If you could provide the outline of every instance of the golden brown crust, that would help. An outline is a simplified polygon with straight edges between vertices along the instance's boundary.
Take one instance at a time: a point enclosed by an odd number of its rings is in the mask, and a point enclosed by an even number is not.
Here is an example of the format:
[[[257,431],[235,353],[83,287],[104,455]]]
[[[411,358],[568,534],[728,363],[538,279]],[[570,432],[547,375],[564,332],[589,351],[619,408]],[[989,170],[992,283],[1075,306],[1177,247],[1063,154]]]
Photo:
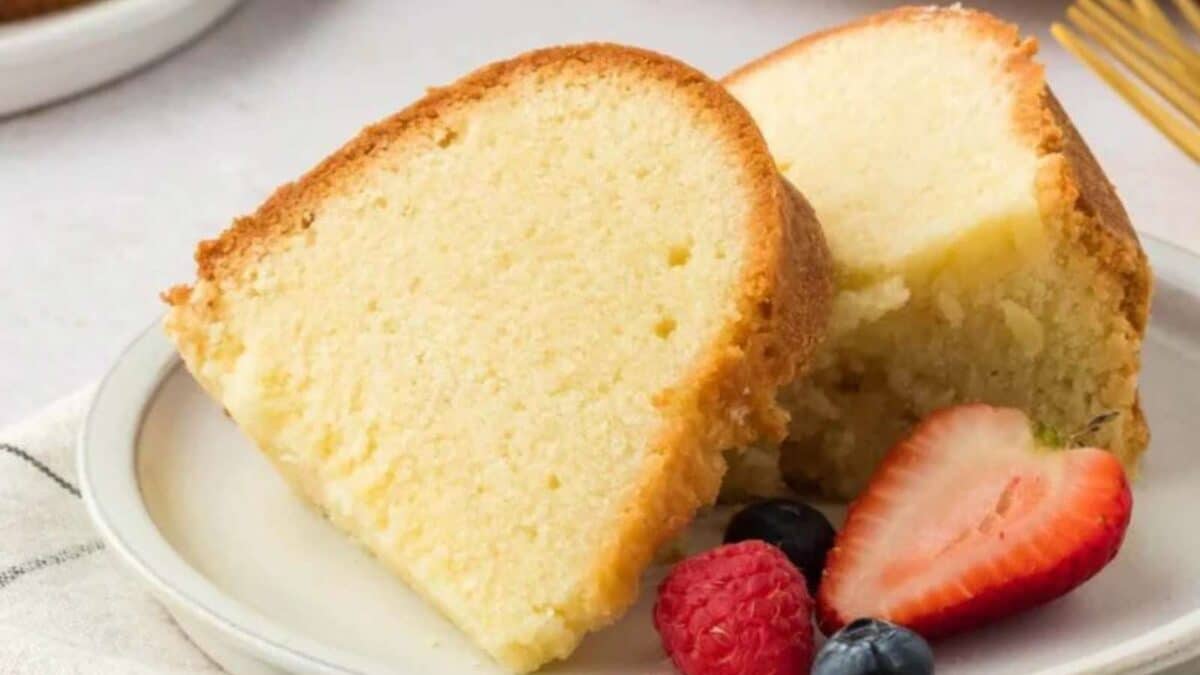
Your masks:
[[[1144,333],[1149,313],[1152,279],[1148,263],[1130,219],[1113,186],[1052,92],[1047,88],[1045,94],[1045,104],[1059,132],[1058,150],[1066,160],[1075,194],[1071,209],[1082,222],[1083,242],[1102,264],[1102,268],[1117,278],[1124,291],[1122,309],[1127,319],[1140,336]]]
[[[425,97],[390,117],[364,129],[360,134],[295,182],[281,186],[253,215],[239,218],[215,240],[202,242],[196,252],[199,278],[213,282],[229,270],[241,267],[241,256],[261,254],[264,241],[305,227],[312,217],[312,207],[337,190],[341,177],[353,172],[377,150],[412,133],[436,133],[439,119],[449,111],[473,102],[525,73],[569,67],[591,68],[603,71],[619,68],[634,68],[691,94],[699,107],[725,123],[731,144],[748,164],[770,162],[751,151],[761,136],[752,122],[739,124],[740,117],[748,117],[743,108],[702,73],[682,63],[650,51],[604,43],[544,48],[484,67],[445,87],[431,88]],[[768,197],[759,194],[759,208],[766,208]],[[764,167],[756,166],[753,171],[762,172]]]
[[[1130,220],[1111,183],[1045,82],[1043,66],[1036,61],[1037,43],[1033,38],[1022,38],[1017,27],[985,12],[954,7],[901,7],[808,35],[739,67],[721,80],[726,86],[749,74],[789,58],[823,40],[851,31],[893,22],[964,21],[982,39],[993,41],[1008,49],[1004,65],[1005,79],[1016,84],[1016,103],[1013,110],[1014,129],[1037,150],[1043,164],[1035,187],[1043,220],[1074,246],[1081,247],[1098,263],[1097,270],[1121,298],[1120,309],[1129,324],[1131,342],[1139,344],[1145,332],[1149,309],[1152,279],[1148,264]],[[1138,402],[1134,400],[1119,453],[1130,467],[1149,444],[1149,431]],[[1128,363],[1118,364],[1124,377],[1136,378],[1140,363],[1135,352]]]
[[[766,436],[782,437],[786,428],[786,415],[773,399],[777,388],[795,377],[798,367],[808,362],[823,334],[832,300],[831,261],[812,208],[777,172],[765,141],[747,111],[717,83],[684,64],[653,52],[607,44],[593,44],[541,50],[483,68],[447,87],[431,91],[424,99],[366,130],[295,183],[283,186],[252,215],[239,219],[216,240],[202,243],[196,255],[205,298],[182,286],[162,296],[173,308],[167,330],[184,314],[202,312],[186,321],[202,321],[219,311],[219,289],[279,239],[308,225],[317,206],[378,149],[412,134],[437,133],[439,118],[452,108],[467,105],[521,75],[564,68],[635,69],[686,94],[703,121],[718,126],[734,160],[743,167],[752,201],[737,300],[738,318],[726,325],[697,361],[686,380],[654,397],[664,421],[641,480],[625,507],[617,533],[605,542],[591,574],[593,591],[585,598],[586,615],[561,618],[577,630],[592,630],[614,619],[634,600],[639,576],[658,548],[686,525],[700,506],[714,502],[725,467],[720,451]]]
[[[1050,123],[1043,141],[1043,167],[1039,176],[1039,200],[1044,219],[1052,223],[1072,245],[1083,248],[1097,264],[1097,273],[1103,277],[1096,284],[1105,286],[1109,294],[1120,297],[1120,309],[1128,325],[1128,340],[1140,345],[1148,320],[1152,282],[1152,274],[1131,222],[1112,185],[1052,92],[1047,86],[1043,92],[1044,108]],[[1127,466],[1134,468],[1138,459],[1148,446],[1150,432],[1136,395],[1119,446],[1115,448]],[[1135,352],[1127,363],[1117,364],[1123,377],[1135,379],[1140,368],[1140,355]]]
[[[12,21],[36,16],[49,13],[90,2],[92,0],[0,0],[0,22]]]
[[[893,23],[915,23],[944,20],[948,18],[965,21],[981,35],[1007,43],[1018,43],[1020,38],[1016,28],[985,12],[957,7],[917,6],[903,6],[864,16],[849,22],[811,33],[773,50],[735,69],[722,78],[722,83],[728,84],[750,73],[772,65],[777,61],[787,59],[819,42],[853,31]],[[1036,42],[1029,40],[1033,45],[1036,52]]]
[[[1018,27],[985,12],[955,7],[928,7],[906,6],[878,13],[803,37],[738,68],[722,79],[727,85],[745,75],[788,58],[822,40],[846,32],[888,23],[957,20],[966,22],[983,38],[1009,47],[1004,71],[1017,85],[1017,103],[1014,109],[1014,123],[1018,132],[1031,140],[1043,156],[1061,153],[1065,159],[1074,196],[1070,207],[1081,215],[1093,233],[1088,242],[1105,263],[1104,268],[1118,275],[1126,292],[1124,312],[1139,334],[1144,332],[1148,312],[1151,278],[1137,236],[1115,190],[1056,98],[1045,84],[1043,66],[1036,61],[1037,43],[1033,38],[1021,38]]]
[[[962,21],[981,38],[996,42],[1009,48],[1004,71],[1019,84],[1018,103],[1013,110],[1015,127],[1032,140],[1040,141],[1045,133],[1046,117],[1041,99],[1045,69],[1033,59],[1037,51],[1037,41],[1033,38],[1021,38],[1017,27],[985,12],[957,7],[915,6],[903,6],[869,15],[842,25],[833,27],[805,36],[741,66],[722,78],[722,83],[728,85],[749,74],[772,65],[777,61],[787,59],[821,41],[844,33],[891,23],[915,23],[951,20]]]
[[[1095,283],[1111,287],[1112,293],[1120,297],[1120,310],[1128,323],[1131,342],[1139,345],[1145,332],[1149,311],[1152,277],[1147,260],[1127,213],[1113,186],[1045,81],[1042,67],[1036,60],[1037,44],[1032,38],[1021,40],[1018,28],[984,12],[968,11],[985,36],[1013,46],[1005,71],[1017,83],[1018,95],[1013,117],[1018,132],[1033,142],[1043,162],[1037,180],[1038,201],[1043,220],[1071,246],[1080,247],[1097,263],[1097,273],[1103,277]],[[1131,469],[1149,444],[1149,430],[1135,394],[1120,444],[1114,449]],[[1140,368],[1139,354],[1134,352],[1127,363],[1116,364],[1123,377],[1135,379]]]
[[[775,403],[775,390],[802,374],[823,338],[833,296],[832,261],[813,209],[796,189],[779,176],[778,183],[787,200],[781,205],[782,225],[767,240],[755,245],[744,278],[740,321],[728,327],[694,370],[688,385],[672,393],[661,405],[674,407],[658,448],[673,448],[675,452],[663,452],[630,506],[620,539],[627,545],[613,548],[595,564],[597,588],[611,592],[612,606],[624,609],[636,596],[638,577],[657,549],[684,528],[699,507],[715,502],[726,467],[720,450],[749,444],[765,435],[779,441],[786,433],[787,414]]]

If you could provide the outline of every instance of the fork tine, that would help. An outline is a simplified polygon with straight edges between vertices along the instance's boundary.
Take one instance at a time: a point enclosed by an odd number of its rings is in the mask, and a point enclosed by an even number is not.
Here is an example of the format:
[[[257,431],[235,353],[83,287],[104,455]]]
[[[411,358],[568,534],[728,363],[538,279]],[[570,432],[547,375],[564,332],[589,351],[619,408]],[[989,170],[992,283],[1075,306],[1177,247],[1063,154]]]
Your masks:
[[[1127,24],[1137,29],[1145,35],[1153,39],[1155,43],[1194,69],[1200,69],[1200,53],[1192,49],[1181,40],[1173,40],[1156,30],[1139,11],[1135,10],[1133,6],[1122,0],[1100,0],[1104,7]]]
[[[1123,0],[1099,0],[1108,10],[1131,26],[1144,30],[1144,25],[1142,16],[1127,2]]]
[[[1144,91],[1096,53],[1065,26],[1057,22],[1051,25],[1051,33],[1064,47],[1089,67],[1182,150],[1196,161],[1200,162],[1200,132],[1181,121],[1179,117],[1151,98]]]
[[[1081,0],[1077,6],[1070,7],[1066,14],[1076,26],[1080,25],[1079,15],[1084,15],[1084,20],[1091,20],[1099,24],[1106,32],[1115,37],[1143,58],[1153,64],[1165,73],[1175,78],[1195,96],[1200,97],[1200,67],[1194,68],[1170,54],[1162,51],[1138,36],[1135,32],[1115,18],[1092,0]]]
[[[1176,5],[1180,12],[1196,33],[1200,36],[1200,7],[1195,0],[1174,0]]]
[[[1154,0],[1132,0],[1133,4],[1148,26],[1165,40],[1177,44],[1183,44],[1183,40],[1168,17],[1162,11]]]
[[[1180,78],[1178,83],[1167,74],[1169,62],[1160,63],[1146,58],[1132,50],[1106,30],[1100,23],[1073,7],[1068,9],[1067,16],[1079,29],[1105,48],[1123,64],[1182,112],[1195,124],[1200,125],[1200,83],[1194,82],[1186,78]]]

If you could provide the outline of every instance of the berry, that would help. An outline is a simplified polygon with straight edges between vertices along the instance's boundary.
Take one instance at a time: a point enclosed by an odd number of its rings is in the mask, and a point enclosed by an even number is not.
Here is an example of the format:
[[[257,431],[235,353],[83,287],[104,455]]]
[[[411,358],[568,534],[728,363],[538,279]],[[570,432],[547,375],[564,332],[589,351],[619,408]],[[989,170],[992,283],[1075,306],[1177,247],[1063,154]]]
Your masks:
[[[748,541],[719,547],[676,564],[659,588],[653,619],[667,653],[683,675],[807,675],[813,654],[812,602],[801,574],[778,549],[760,541]]]
[[[828,639],[817,654],[810,675],[932,675],[934,671],[933,654],[927,642],[914,632],[892,623],[875,619],[857,619]]]
[[[823,571],[828,551],[833,545],[836,533],[829,521],[820,511],[804,503],[786,499],[771,499],[752,504],[737,513],[727,526],[724,537],[725,544],[754,539],[762,540],[781,549],[806,578],[810,592],[815,593]]]
[[[1131,516],[1132,500],[1124,470],[1113,454],[1094,448],[1056,449],[1020,411],[977,404],[954,407],[934,413],[891,450],[860,497],[851,505],[846,522],[830,553],[817,598],[819,624],[828,635],[856,617],[874,616],[903,625],[929,638],[956,633],[1041,604],[1067,593],[1100,571],[1117,554]]]

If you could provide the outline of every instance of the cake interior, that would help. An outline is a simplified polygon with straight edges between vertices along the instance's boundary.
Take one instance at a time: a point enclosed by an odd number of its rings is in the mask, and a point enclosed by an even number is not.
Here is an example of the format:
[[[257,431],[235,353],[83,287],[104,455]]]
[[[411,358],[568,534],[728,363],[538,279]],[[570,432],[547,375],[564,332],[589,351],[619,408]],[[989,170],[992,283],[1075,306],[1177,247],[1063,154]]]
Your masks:
[[[603,602],[629,580],[592,564],[613,547],[639,481],[664,460],[657,439],[666,433],[655,395],[686,380],[727,322],[737,317],[737,292],[747,249],[753,178],[738,157],[730,133],[682,88],[629,70],[575,72],[565,69],[515,78],[461,108],[450,107],[425,133],[408,133],[376,149],[354,176],[318,200],[309,226],[271,241],[268,252],[218,283],[200,282],[190,304],[215,303],[204,323],[190,326],[187,311],[170,319],[192,369],[293,484],[508,667],[522,671],[571,652],[581,633],[615,618]]]
[[[833,34],[727,80],[729,88],[755,116],[784,174],[809,197],[825,230],[835,261],[837,292],[830,335],[809,376],[782,394],[793,416],[789,439],[782,448],[783,471],[792,487],[845,499],[857,494],[885,451],[922,416],[948,404],[976,401],[1021,407],[1037,420],[1074,431],[1105,411],[1123,413],[1089,438],[1132,460],[1144,440],[1142,423],[1134,407],[1138,333],[1121,310],[1124,292],[1055,211],[1039,203],[1038,186],[1056,167],[1038,147],[1037,123],[1022,92],[1042,84],[1042,74],[1010,28],[945,11],[912,20],[879,22]],[[769,480],[740,466],[737,473],[749,486],[730,485],[731,492],[758,493]],[[742,461],[760,467],[771,462],[768,448]]]

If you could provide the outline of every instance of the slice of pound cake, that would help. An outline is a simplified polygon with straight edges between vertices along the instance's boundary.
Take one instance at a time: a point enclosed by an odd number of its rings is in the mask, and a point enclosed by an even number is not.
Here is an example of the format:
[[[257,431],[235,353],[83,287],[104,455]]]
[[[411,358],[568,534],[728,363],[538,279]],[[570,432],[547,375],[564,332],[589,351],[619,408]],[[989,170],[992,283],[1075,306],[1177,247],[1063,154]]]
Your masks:
[[[829,340],[817,359],[812,376],[789,388],[784,397],[793,414],[789,440],[782,448],[784,475],[795,488],[846,498],[860,490],[881,456],[914,422],[940,406],[977,401],[1019,408],[1069,434],[1106,412],[1120,413],[1083,441],[1111,449],[1131,467],[1148,443],[1148,431],[1138,404],[1136,384],[1151,281],[1145,257],[1115,192],[1045,83],[1034,41],[989,14],[957,8],[902,8],[805,38],[738,70],[724,82],[755,117],[782,171],[812,201],[834,255],[837,292]]]
[[[599,44],[543,50],[485,67],[370,128],[199,251],[196,285],[170,290],[166,328],[193,374],[302,494],[437,607],[495,659],[513,671],[527,671],[571,653],[584,634],[613,622],[635,598],[639,576],[658,548],[715,497],[725,467],[721,450],[765,435],[783,437],[787,419],[774,397],[822,336],[833,291],[828,253],[810,208],[779,175],[759,132],[745,110],[718,84],[677,61],[644,50]]]

